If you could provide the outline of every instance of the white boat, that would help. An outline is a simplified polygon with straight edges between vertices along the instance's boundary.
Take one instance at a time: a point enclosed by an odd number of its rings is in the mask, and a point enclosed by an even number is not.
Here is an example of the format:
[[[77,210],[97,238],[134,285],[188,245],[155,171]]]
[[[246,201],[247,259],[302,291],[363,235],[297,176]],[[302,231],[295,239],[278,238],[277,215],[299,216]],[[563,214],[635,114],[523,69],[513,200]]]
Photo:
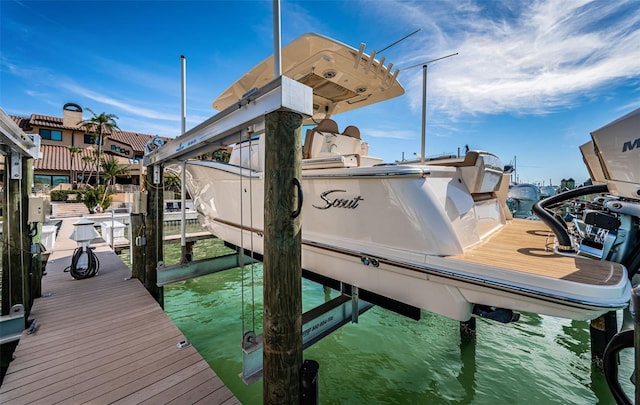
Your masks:
[[[368,155],[368,146],[357,128],[345,124],[341,129],[330,116],[402,95],[404,91],[392,69],[364,52],[364,45],[357,49],[315,34],[307,34],[282,49],[282,74],[313,88],[315,127],[307,131],[303,149],[302,174],[302,267],[311,274],[350,284],[375,295],[462,321],[477,315],[506,322],[515,319],[511,311],[523,311],[575,319],[592,319],[607,312],[626,307],[630,298],[630,281],[624,265],[607,260],[605,248],[601,257],[579,255],[580,235],[571,233],[570,247],[554,241],[554,234],[543,221],[507,219],[506,192],[508,176],[504,176],[500,160],[489,152],[471,151],[466,156],[419,164],[386,164],[380,159]],[[210,232],[232,245],[263,254],[264,138],[259,134],[251,140],[233,145],[230,162],[189,160],[186,165],[187,187]],[[251,89],[258,88],[271,80],[273,58],[268,58],[238,80],[212,104],[220,111],[236,102]],[[629,215],[629,223],[637,230],[638,217]]]

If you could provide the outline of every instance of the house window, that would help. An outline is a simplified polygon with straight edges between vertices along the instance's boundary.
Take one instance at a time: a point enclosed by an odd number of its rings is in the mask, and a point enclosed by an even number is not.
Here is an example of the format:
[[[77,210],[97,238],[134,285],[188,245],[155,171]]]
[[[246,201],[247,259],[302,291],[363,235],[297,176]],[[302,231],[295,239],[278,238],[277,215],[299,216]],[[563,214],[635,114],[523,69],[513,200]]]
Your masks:
[[[37,185],[41,184],[44,185],[50,185],[51,183],[51,176],[43,175],[34,175],[34,183]]]
[[[98,137],[96,134],[95,139],[93,139],[93,135],[89,134],[85,134],[84,137],[84,144],[89,144],[93,145],[94,144],[98,144]],[[104,140],[103,138],[102,143],[104,146]]]
[[[62,132],[58,130],[41,129],[40,128],[39,133],[42,139],[44,139],[56,141],[62,141]]]
[[[70,183],[70,181],[69,176],[55,175],[50,177],[52,178],[51,182],[51,185],[55,187],[56,186],[59,184],[64,183]]]
[[[54,187],[61,183],[69,183],[70,181],[69,176],[63,175],[34,175],[34,183],[37,185],[48,185]]]

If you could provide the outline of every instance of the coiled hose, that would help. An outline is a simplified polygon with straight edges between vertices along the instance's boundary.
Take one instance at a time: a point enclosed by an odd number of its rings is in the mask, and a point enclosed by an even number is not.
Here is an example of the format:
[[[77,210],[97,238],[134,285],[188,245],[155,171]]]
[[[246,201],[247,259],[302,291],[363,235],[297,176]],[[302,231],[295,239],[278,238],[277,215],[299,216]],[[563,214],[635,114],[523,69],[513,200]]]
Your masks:
[[[96,255],[93,251],[94,247],[85,247],[81,246],[76,248],[72,257],[71,265],[64,270],[66,272],[70,272],[70,273],[74,279],[84,279],[92,277],[98,273],[99,267],[99,261]],[[78,263],[83,254],[86,254],[87,258],[87,268],[78,268]]]

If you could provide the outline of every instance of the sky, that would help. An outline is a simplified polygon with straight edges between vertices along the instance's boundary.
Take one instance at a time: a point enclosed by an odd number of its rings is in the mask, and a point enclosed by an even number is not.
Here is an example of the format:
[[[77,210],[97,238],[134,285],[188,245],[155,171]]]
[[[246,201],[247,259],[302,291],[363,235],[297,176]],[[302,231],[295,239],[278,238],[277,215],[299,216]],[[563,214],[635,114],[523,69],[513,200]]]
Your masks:
[[[401,69],[454,53],[458,55],[429,64],[427,71],[426,156],[463,152],[465,147],[493,152],[505,164],[516,163],[518,181],[557,186],[561,179],[572,178],[579,184],[589,179],[578,146],[589,141],[591,132],[640,107],[640,0],[593,1],[549,0],[506,1],[476,0],[360,1],[280,1],[282,46],[311,31],[357,48],[365,42],[367,51],[380,50],[415,31],[421,30],[379,54]],[[0,106],[7,114],[23,116],[38,114],[61,117],[63,104],[71,102],[99,113],[115,114],[121,130],[171,137],[181,134],[181,54],[187,58],[187,130],[216,114],[210,103],[235,80],[273,53],[273,1],[220,1],[22,1],[0,0]],[[400,71],[398,78],[407,91],[403,96],[333,117],[341,128],[356,124],[369,145],[369,154],[389,162],[415,158],[421,149],[423,71],[419,67]]]

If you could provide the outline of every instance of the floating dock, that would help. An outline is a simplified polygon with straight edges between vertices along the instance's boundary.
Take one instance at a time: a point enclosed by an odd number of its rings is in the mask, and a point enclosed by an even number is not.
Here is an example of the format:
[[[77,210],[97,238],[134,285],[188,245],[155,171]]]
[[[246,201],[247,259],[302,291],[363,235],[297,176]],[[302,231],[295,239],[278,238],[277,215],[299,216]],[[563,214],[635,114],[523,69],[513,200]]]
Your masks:
[[[79,404],[83,403],[100,404],[191,404],[198,403],[231,405],[240,403],[200,355],[193,346],[183,343],[187,340],[138,280],[130,278],[131,272],[102,239],[94,239],[95,252],[100,262],[99,275],[88,279],[74,280],[66,270],[77,243],[69,238],[76,218],[68,218],[63,221],[56,241],[55,248],[48,261],[42,283],[43,297],[35,299],[30,318],[35,320],[35,331],[24,330],[0,390],[1,402],[15,404]]]

